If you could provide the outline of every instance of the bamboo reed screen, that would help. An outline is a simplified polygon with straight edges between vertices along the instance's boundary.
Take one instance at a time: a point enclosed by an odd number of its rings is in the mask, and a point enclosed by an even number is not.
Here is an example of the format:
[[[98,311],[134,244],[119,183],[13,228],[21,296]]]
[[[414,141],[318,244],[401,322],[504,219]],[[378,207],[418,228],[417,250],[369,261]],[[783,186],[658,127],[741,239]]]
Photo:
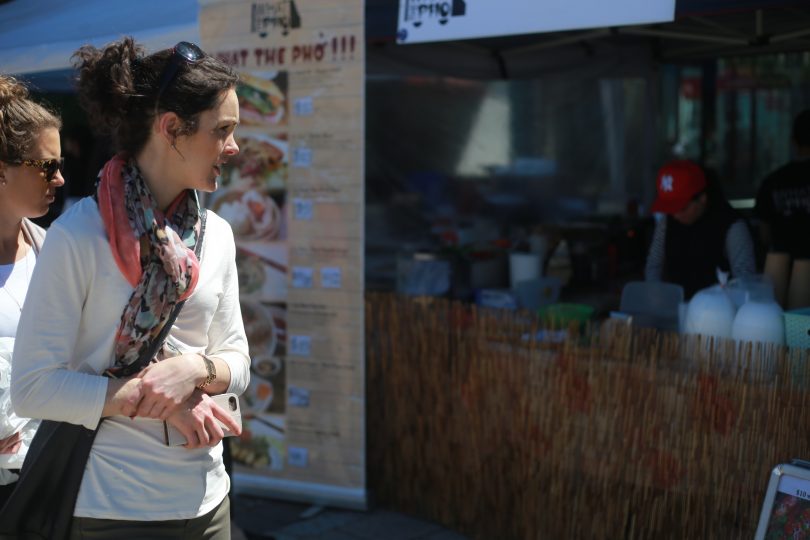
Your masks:
[[[485,539],[752,538],[771,468],[792,458],[810,458],[810,384],[810,369],[806,352],[636,330],[621,324],[569,328],[563,334],[543,328],[528,314],[484,310],[458,303],[374,294],[367,296],[369,486],[382,504],[436,520],[472,537]]]

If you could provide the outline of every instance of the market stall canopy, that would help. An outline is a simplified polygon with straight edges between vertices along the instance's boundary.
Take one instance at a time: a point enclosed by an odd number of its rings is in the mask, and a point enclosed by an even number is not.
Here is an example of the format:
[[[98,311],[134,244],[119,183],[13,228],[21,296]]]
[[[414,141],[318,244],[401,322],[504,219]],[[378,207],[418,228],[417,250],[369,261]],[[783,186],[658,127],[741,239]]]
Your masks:
[[[433,0],[400,0],[397,36],[398,43],[446,41],[476,38],[615,26],[639,25],[673,21],[675,11],[675,0],[613,0],[607,4],[602,0],[503,0],[496,3],[471,0],[456,0],[440,2]]]
[[[676,20],[670,23],[604,28],[424,44],[396,45],[399,0],[366,0],[369,75],[442,75],[473,78],[535,77],[550,73],[559,75],[587,64],[587,69],[619,74],[649,67],[651,61],[672,61],[795,50],[810,50],[810,7],[807,0],[676,0]],[[168,47],[181,40],[199,40],[198,0],[72,0],[0,0],[0,72],[25,75],[43,90],[69,90],[70,56],[83,44],[103,45],[124,35],[133,35],[150,50]]]
[[[70,58],[74,51],[84,44],[100,46],[126,35],[135,36],[149,51],[173,46],[180,40],[199,41],[198,0],[87,0],[75,1],[53,0],[12,0],[4,2],[0,1],[0,72],[20,75],[39,72],[51,72],[70,69]]]
[[[368,72],[370,76],[391,74],[406,75],[437,75],[489,79],[519,77],[539,77],[547,74],[562,75],[573,70],[597,70],[614,75],[648,69],[653,62],[669,62],[777,52],[810,50],[810,3],[806,0],[676,0],[675,21],[666,23],[595,28],[582,30],[404,45],[396,44],[399,0],[367,0]]]
[[[780,6],[798,5],[804,2],[793,0],[677,0],[676,7],[676,11],[677,15],[682,16],[704,14],[744,10],[757,9]]]

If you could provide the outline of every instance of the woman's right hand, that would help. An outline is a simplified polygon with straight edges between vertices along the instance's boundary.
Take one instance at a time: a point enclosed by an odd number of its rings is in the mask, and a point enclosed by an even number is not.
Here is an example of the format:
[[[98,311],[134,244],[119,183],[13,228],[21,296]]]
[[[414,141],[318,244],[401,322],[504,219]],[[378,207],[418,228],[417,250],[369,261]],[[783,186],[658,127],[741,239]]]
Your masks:
[[[136,415],[137,408],[143,397],[142,382],[140,378],[136,377],[121,379],[109,379],[108,384],[104,407],[102,413],[102,417],[121,415],[132,417]]]
[[[16,454],[19,450],[21,446],[22,442],[21,434],[18,432],[4,439],[0,439],[0,454]]]
[[[232,418],[228,412],[212,400],[210,396],[197,388],[183,405],[173,412],[165,421],[178,429],[188,442],[184,447],[190,449],[214,446],[220,442],[224,436],[223,428],[219,425],[220,421],[228,430],[237,435],[241,434],[241,426]]]
[[[137,376],[142,382],[143,398],[137,409],[137,416],[165,420],[191,397],[198,383],[205,379],[206,371],[202,358],[199,354],[189,353],[168,358],[151,364],[142,370]]]

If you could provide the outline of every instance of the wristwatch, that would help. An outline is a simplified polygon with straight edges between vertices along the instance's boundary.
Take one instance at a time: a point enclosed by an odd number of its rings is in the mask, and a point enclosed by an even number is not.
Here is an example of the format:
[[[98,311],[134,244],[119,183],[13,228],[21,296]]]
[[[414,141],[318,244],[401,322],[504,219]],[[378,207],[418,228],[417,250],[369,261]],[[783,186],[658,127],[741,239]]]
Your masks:
[[[214,363],[208,356],[204,354],[200,354],[204,362],[206,368],[207,374],[205,380],[196,387],[200,389],[203,389],[212,383],[216,380],[216,368]]]

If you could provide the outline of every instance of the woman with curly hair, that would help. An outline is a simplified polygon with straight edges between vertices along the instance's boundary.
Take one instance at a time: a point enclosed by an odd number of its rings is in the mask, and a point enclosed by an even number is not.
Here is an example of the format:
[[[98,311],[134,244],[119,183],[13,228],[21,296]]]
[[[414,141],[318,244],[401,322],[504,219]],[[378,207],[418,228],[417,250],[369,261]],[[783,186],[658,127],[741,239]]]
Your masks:
[[[78,95],[93,125],[111,137],[119,153],[103,166],[95,195],[77,202],[52,225],[22,318],[15,353],[25,360],[13,364],[12,397],[16,410],[31,417],[83,426],[95,433],[74,507],[69,538],[230,538],[228,479],[221,459],[224,428],[238,435],[241,427],[210,396],[226,392],[243,393],[249,381],[248,346],[240,313],[234,239],[228,223],[199,205],[196,191],[215,191],[222,166],[239,151],[234,139],[239,114],[234,71],[188,42],[147,56],[130,37],[101,48],[83,47],[74,56],[79,75]],[[161,349],[152,359],[149,352],[178,304],[184,302]],[[175,428],[186,438],[186,446],[167,446],[165,430]]]

